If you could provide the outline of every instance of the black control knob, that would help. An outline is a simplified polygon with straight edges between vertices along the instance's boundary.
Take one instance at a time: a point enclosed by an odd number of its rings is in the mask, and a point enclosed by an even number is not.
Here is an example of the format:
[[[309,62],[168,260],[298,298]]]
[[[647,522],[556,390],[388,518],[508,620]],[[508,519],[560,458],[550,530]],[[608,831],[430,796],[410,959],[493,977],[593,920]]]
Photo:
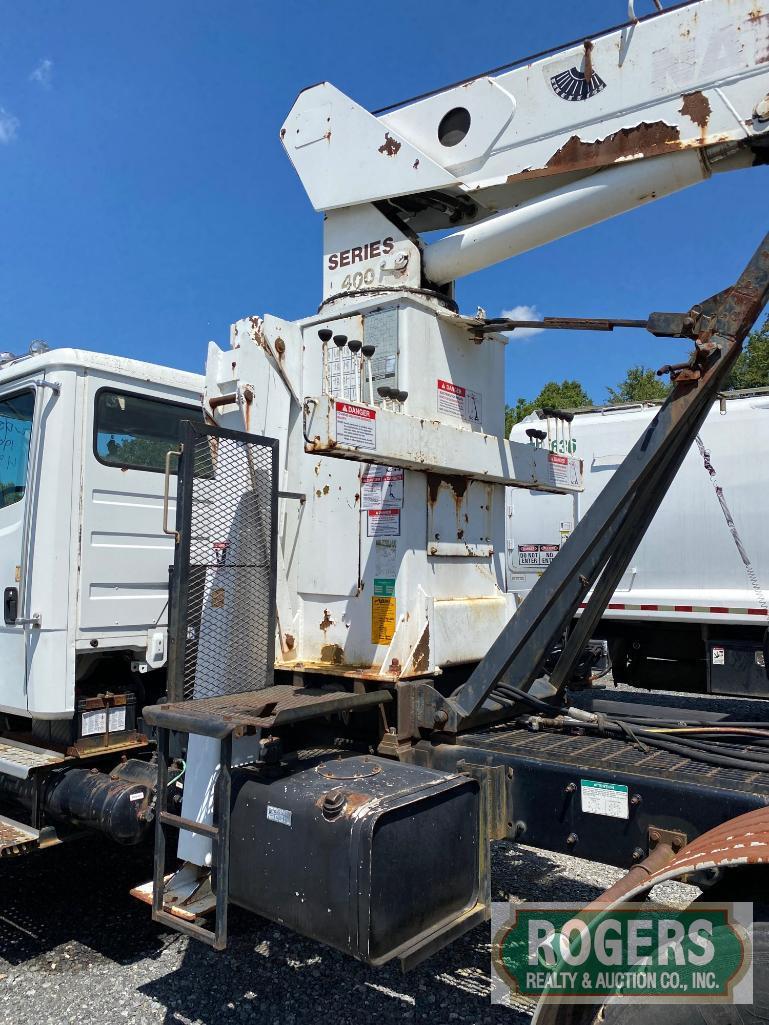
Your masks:
[[[347,343],[347,335],[334,335],[333,338],[334,344],[340,349],[344,347]]]
[[[366,358],[371,358],[375,351],[375,346],[371,344],[363,344],[361,349],[362,355]]]
[[[348,347],[353,354],[357,353],[361,350],[362,346],[362,342],[359,340],[350,340],[348,343]]]
[[[318,336],[323,343],[328,342],[332,337],[332,331],[328,329],[320,329],[318,332]]]

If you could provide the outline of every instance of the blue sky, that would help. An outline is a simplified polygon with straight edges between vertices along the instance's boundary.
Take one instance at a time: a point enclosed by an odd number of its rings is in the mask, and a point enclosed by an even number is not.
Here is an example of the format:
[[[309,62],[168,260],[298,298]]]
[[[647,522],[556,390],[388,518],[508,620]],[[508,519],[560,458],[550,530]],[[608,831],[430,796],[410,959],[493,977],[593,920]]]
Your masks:
[[[535,4],[450,0],[372,4],[193,0],[38,2],[4,4],[0,48],[0,348],[22,351],[34,337],[202,371],[208,338],[227,344],[229,324],[242,316],[267,312],[294,319],[313,313],[320,299],[321,225],[278,142],[278,130],[300,88],[326,78],[370,110],[620,22],[627,9],[625,0],[540,0]],[[683,309],[733,280],[767,228],[767,170],[763,168],[728,175],[464,280],[458,286],[459,305],[469,313],[482,304],[490,316],[522,304],[552,315],[643,317],[653,309]],[[509,344],[507,364],[507,398],[532,397],[549,378],[578,377],[596,402],[637,361],[655,367],[684,353],[683,342],[657,341],[637,331],[602,335],[549,332]],[[652,10],[652,0],[636,0],[638,14]]]

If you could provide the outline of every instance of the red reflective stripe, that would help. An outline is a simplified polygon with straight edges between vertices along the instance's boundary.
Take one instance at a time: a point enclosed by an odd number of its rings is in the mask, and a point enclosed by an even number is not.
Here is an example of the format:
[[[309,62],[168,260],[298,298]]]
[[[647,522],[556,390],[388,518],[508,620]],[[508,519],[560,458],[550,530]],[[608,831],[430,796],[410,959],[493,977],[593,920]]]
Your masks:
[[[755,609],[751,608],[746,611],[750,615],[768,615],[767,611],[762,609]]]
[[[693,606],[687,605],[674,605],[674,611],[679,612],[687,612],[689,613],[693,612]]]
[[[655,604],[643,604],[639,607],[641,611],[658,611],[658,606]]]
[[[728,614],[730,610],[728,607],[710,607],[709,611],[712,613],[724,614]]]
[[[620,610],[624,610],[626,605],[622,604],[611,604],[611,602],[608,606],[608,609]]]

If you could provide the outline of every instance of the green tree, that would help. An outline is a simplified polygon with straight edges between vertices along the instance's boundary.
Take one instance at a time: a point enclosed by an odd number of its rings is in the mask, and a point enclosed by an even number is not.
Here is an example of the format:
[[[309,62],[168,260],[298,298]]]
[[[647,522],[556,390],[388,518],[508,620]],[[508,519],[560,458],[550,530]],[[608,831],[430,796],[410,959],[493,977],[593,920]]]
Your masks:
[[[156,469],[164,469],[167,450],[177,448],[177,444],[170,440],[166,441],[151,438],[133,437],[126,437],[117,442],[112,437],[104,444],[100,445],[100,452],[106,461],[120,465],[148,467]]]
[[[629,368],[623,381],[615,389],[608,386],[608,401],[612,404],[665,400],[670,390],[670,384],[657,377],[655,371],[639,364]]]
[[[769,386],[769,319],[767,319],[760,330],[754,331],[749,335],[742,352],[735,364],[727,384],[728,389],[749,389]]]
[[[580,383],[575,380],[565,380],[559,383],[553,380],[547,383],[533,401],[528,401],[523,398],[519,398],[514,406],[506,406],[506,415],[505,430],[507,435],[514,424],[519,422],[535,410],[547,407],[568,410],[593,405],[592,400]]]

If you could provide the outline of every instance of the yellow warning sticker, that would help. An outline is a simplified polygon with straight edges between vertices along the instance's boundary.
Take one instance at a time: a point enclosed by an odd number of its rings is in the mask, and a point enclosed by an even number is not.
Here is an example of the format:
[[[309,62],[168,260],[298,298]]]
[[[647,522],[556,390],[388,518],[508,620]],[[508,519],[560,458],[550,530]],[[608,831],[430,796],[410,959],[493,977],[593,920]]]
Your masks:
[[[396,599],[392,596],[372,596],[371,628],[371,640],[374,645],[389,644],[394,636],[396,624]]]

